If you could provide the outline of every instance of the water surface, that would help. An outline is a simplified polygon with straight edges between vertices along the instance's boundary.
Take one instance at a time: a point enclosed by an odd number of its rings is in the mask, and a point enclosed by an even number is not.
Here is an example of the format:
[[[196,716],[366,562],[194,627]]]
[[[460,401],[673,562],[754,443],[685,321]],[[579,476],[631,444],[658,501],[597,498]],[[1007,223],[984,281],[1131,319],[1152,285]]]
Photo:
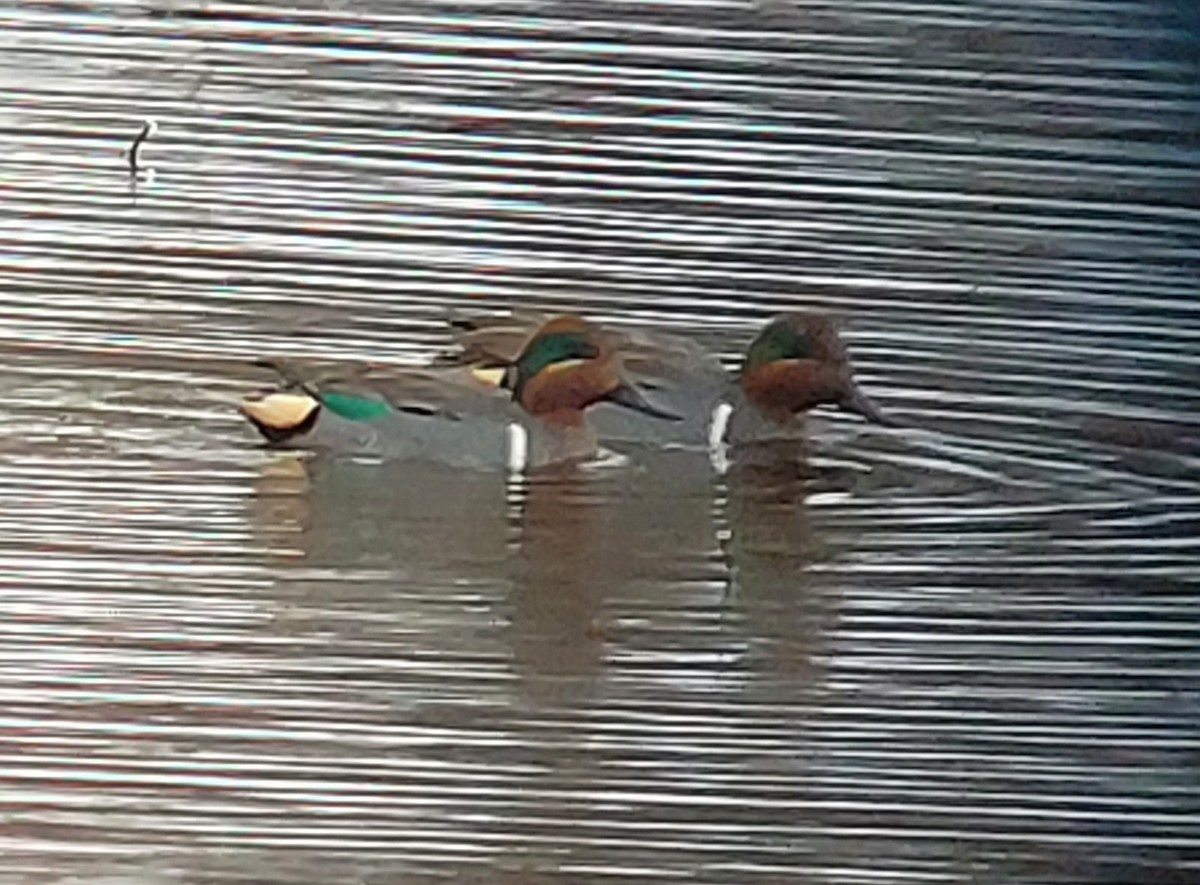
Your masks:
[[[1198,22],[1189,4],[1154,0],[971,2],[617,2],[23,3],[0,6],[0,746],[0,880],[19,882],[640,881],[882,883],[1184,883],[1200,875],[1200,650],[1200,429]],[[615,468],[521,478],[293,457],[263,450],[233,407],[261,379],[248,360],[264,352],[422,362],[444,343],[447,308],[574,308],[609,322],[662,324],[733,358],[768,314],[799,305],[837,312],[865,388],[908,427],[882,430],[832,412],[814,417],[804,468],[717,476],[705,460],[668,452]],[[121,153],[149,115],[162,127],[142,157],[155,174],[132,182]]]

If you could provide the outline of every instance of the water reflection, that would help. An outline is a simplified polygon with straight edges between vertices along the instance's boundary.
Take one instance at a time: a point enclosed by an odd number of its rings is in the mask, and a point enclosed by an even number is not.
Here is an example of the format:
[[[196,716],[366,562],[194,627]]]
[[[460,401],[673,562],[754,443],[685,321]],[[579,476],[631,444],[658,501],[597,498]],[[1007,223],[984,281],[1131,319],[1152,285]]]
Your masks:
[[[752,645],[767,657],[767,667],[778,676],[804,684],[817,681],[816,662],[826,653],[823,635],[830,627],[834,601],[812,577],[813,565],[828,554],[823,544],[815,535],[807,510],[806,500],[823,477],[809,462],[806,442],[791,440],[757,444],[752,451],[743,451],[726,479],[727,557],[730,565],[732,605],[745,616]]]
[[[266,461],[257,484],[252,513],[256,533],[277,560],[280,625],[292,631],[320,633],[348,644],[377,644],[401,654],[421,649],[471,656],[473,631],[459,629],[459,606],[491,620],[490,608],[496,589],[505,587],[510,534],[505,479],[502,474],[281,454]]]
[[[529,698],[554,705],[584,704],[595,694],[604,659],[607,635],[611,630],[608,595],[623,584],[620,564],[636,553],[628,544],[639,539],[625,532],[611,538],[619,546],[603,547],[607,528],[613,527],[612,510],[603,492],[587,487],[595,478],[576,476],[536,478],[523,489],[515,507],[513,582],[509,604],[514,670]]]
[[[712,472],[703,456],[689,452],[651,456],[648,463],[544,471],[525,478],[420,465],[359,462],[347,459],[278,455],[263,466],[252,510],[259,541],[278,559],[284,618],[292,629],[330,629],[343,621],[354,626],[347,639],[363,639],[362,630],[375,629],[381,642],[403,632],[430,649],[468,656],[476,636],[431,634],[428,611],[466,605],[486,614],[480,626],[509,641],[512,666],[522,689],[553,704],[586,697],[603,671],[606,649],[640,626],[641,619],[623,620],[613,614],[612,605],[632,599],[656,608],[669,581],[687,586],[698,570],[707,584],[706,605],[720,601],[727,578],[720,571]],[[380,607],[400,607],[407,598],[414,608],[369,629]]]

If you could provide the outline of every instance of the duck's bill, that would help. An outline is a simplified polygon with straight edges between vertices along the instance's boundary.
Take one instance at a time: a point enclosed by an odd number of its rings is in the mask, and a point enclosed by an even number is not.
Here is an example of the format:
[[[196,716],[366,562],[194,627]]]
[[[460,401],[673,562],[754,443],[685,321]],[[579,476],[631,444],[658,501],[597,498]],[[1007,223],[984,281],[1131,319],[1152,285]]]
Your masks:
[[[892,427],[899,426],[897,421],[881,412],[871,399],[856,386],[837,404],[842,410],[859,415],[871,422],[884,426]]]
[[[622,384],[607,394],[603,399],[607,401],[662,420],[675,421],[683,421],[682,417],[671,412],[659,408],[650,403],[637,389],[627,384]]]

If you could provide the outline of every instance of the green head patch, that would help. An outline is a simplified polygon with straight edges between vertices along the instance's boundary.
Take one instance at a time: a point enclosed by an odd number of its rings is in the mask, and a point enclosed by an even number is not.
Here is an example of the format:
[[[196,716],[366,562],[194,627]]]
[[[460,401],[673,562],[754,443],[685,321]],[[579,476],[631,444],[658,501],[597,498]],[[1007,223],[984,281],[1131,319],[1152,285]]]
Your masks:
[[[764,328],[749,346],[743,370],[751,370],[779,360],[796,359],[810,359],[816,356],[815,343],[805,331],[798,329],[785,319],[778,319]]]
[[[600,355],[600,349],[589,340],[586,332],[578,330],[546,331],[529,342],[505,375],[504,384],[513,391],[514,398],[519,400],[525,383],[543,371],[557,364],[581,360],[594,359]]]

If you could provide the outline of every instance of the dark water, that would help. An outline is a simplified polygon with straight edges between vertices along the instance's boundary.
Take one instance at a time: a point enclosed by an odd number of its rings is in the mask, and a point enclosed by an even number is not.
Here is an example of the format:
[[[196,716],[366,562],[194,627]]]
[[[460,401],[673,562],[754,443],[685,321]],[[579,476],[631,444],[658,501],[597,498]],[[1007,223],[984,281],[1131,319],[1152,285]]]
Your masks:
[[[6,3],[0,15],[0,882],[694,881],[732,883],[1190,883],[1200,878],[1200,300],[1200,16],[1190,3],[1161,0],[623,2]],[[247,360],[263,352],[423,361],[441,343],[447,306],[573,307],[610,321],[660,323],[733,355],[770,312],[801,304],[839,313],[865,389],[910,427],[878,430],[832,413],[813,420],[808,474],[719,477],[687,457],[660,455],[624,468],[528,479],[297,459],[263,451],[233,411],[240,393],[259,383]],[[131,184],[121,153],[148,115],[162,124],[143,156],[155,179]]]

